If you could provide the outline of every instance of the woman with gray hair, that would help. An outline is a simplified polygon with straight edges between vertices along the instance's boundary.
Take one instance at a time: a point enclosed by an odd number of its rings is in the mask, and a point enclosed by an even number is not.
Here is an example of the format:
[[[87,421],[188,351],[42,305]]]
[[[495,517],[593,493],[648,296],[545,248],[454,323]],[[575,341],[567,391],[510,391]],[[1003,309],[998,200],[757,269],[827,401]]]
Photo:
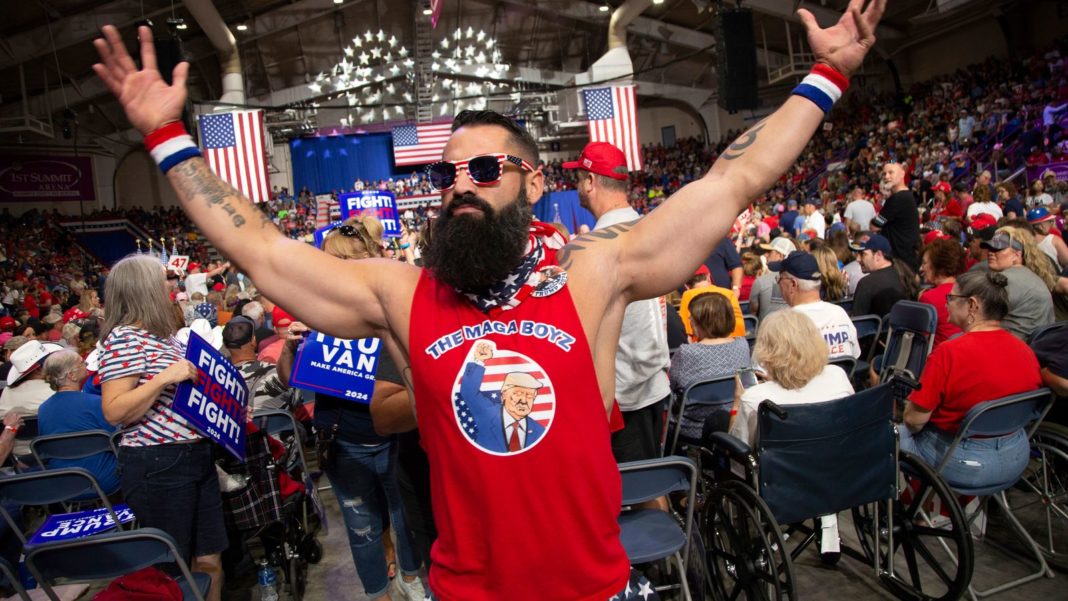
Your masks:
[[[104,419],[100,396],[82,392],[81,387],[87,375],[86,364],[77,351],[66,349],[54,353],[47,358],[43,366],[44,378],[56,392],[41,405],[38,412],[39,435],[48,435],[101,430],[111,433],[116,429]],[[54,460],[49,463],[49,468],[80,467],[92,473],[104,492],[109,495],[118,491],[120,487],[115,455],[108,453],[101,453],[86,458],[75,460]]]
[[[103,415],[109,422],[127,427],[119,446],[122,492],[142,526],[159,528],[172,536],[185,560],[193,560],[192,570],[211,573],[212,583],[209,599],[220,600],[222,583],[221,553],[227,546],[221,496],[212,455],[213,445],[171,409],[177,384],[196,377],[196,368],[184,358],[185,346],[175,338],[178,326],[171,305],[165,271],[158,258],[150,255],[131,255],[116,263],[108,276],[105,293],[107,304],[101,337],[104,341],[100,361]]]

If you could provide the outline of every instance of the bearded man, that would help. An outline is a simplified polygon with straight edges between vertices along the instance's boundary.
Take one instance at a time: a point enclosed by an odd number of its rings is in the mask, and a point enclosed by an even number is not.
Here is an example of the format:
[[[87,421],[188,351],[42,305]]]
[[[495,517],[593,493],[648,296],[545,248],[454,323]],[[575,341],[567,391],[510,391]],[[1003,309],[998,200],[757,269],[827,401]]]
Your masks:
[[[659,297],[681,285],[727,234],[737,215],[793,164],[874,43],[874,29],[885,7],[885,0],[854,0],[837,24],[822,30],[808,11],[799,11],[818,64],[780,109],[756,125],[726,149],[705,177],[684,187],[640,222],[613,225],[566,243],[551,226],[532,221],[531,206],[547,189],[535,142],[525,130],[495,112],[465,112],[458,116],[440,162],[429,167],[432,184],[442,192],[442,214],[434,224],[424,269],[385,259],[342,261],[282,235],[254,205],[211,172],[179,121],[185,103],[188,63],[178,65],[168,86],[158,72],[150,29],[140,28],[142,69],[136,68],[114,26],[94,43],[103,60],[93,68],[117,97],[176,191],[184,210],[213,244],[249,275],[263,293],[313,328],[346,339],[379,337],[403,371],[431,468],[431,491],[439,536],[433,548],[429,585],[432,599],[533,601],[547,599],[603,601],[639,589],[645,599],[652,598],[648,582],[637,582],[619,539],[620,477],[611,452],[607,417],[614,395],[614,360],[625,309],[632,301]],[[481,394],[500,393],[509,374],[526,373],[540,384],[528,414],[545,430],[533,444],[503,455],[477,445],[479,434],[461,393],[463,367],[474,360],[477,341],[492,342],[496,350],[484,363]]]

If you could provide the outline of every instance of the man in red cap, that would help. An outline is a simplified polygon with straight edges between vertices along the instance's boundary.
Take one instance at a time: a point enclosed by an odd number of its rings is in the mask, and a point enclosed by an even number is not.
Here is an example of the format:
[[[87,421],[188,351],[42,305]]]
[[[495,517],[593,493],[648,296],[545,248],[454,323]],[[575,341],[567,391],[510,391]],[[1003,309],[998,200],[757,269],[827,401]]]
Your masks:
[[[625,309],[615,360],[615,398],[623,415],[624,429],[612,433],[612,450],[617,463],[655,458],[659,453],[659,440],[663,425],[663,411],[671,393],[667,371],[670,361],[662,299],[648,299],[631,302]],[[628,204],[628,169],[625,154],[613,145],[605,142],[590,142],[577,161],[563,163],[563,169],[577,170],[577,190],[581,206],[591,211],[597,220],[593,232],[602,231],[615,225],[636,223],[641,216]]]
[[[276,364],[286,341],[289,327],[295,320],[292,316],[280,307],[276,305],[271,312],[272,318],[272,324],[277,338],[272,342],[267,345],[258,353],[257,360],[266,363]]]
[[[151,28],[139,27],[141,62],[132,60],[117,28],[108,25],[94,44],[102,59],[93,69],[118,99],[197,228],[271,297],[314,330],[345,339],[379,337],[410,389],[421,440],[428,457],[437,534],[429,576],[429,597],[443,601],[547,600],[602,601],[629,591],[652,597],[652,587],[633,575],[620,540],[621,478],[609,444],[608,412],[615,397],[615,356],[627,304],[668,293],[689,277],[729,231],[737,216],[793,165],[870,51],[887,0],[852,0],[839,21],[824,30],[806,9],[799,10],[816,64],[781,107],[725,148],[705,176],[685,186],[636,225],[618,224],[566,243],[551,226],[533,220],[531,207],[547,190],[536,140],[520,125],[493,111],[463,111],[457,115],[439,161],[427,166],[429,180],[442,196],[442,206],[423,254],[424,267],[378,259],[344,261],[285,236],[250,200],[214,175],[180,120],[187,96],[188,62],[178,64],[168,85],[159,73]],[[525,371],[544,383],[532,413],[546,431],[532,444],[502,455],[478,446],[479,429],[460,392],[466,365],[495,370]],[[498,350],[484,362],[474,353],[479,341],[493,342]],[[505,423],[522,440],[522,422]],[[533,586],[531,566],[538,566]]]

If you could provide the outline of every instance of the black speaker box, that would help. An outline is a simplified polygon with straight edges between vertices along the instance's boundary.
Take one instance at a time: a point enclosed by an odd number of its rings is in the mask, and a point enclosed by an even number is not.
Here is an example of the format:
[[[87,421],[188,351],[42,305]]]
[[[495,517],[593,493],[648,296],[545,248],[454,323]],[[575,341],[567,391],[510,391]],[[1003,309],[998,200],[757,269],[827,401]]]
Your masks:
[[[719,104],[728,111],[733,111],[757,108],[759,103],[758,94],[758,80],[756,47],[751,10],[743,8],[728,9],[724,8],[719,13],[717,20],[717,34],[719,46],[718,58]]]

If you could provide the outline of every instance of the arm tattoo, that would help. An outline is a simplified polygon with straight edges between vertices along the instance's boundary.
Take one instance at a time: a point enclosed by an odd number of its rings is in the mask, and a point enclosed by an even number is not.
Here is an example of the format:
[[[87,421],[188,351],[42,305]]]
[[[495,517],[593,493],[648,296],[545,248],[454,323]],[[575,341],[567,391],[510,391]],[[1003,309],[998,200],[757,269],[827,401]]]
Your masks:
[[[217,207],[226,213],[235,228],[243,227],[247,223],[246,217],[238,212],[239,203],[244,199],[237,191],[210,171],[203,159],[190,159],[174,167],[175,172],[183,177],[178,179],[175,183],[183,203],[188,203],[197,198],[203,199],[209,209]],[[273,224],[263,211],[253,205],[252,209],[261,216],[261,228]]]
[[[725,160],[733,160],[742,156],[747,148],[755,143],[758,132],[765,126],[766,118],[755,126],[732,143],[722,155]]]
[[[589,232],[578,237],[558,251],[557,256],[557,261],[559,266],[566,270],[570,269],[572,262],[572,254],[576,252],[584,250],[599,241],[615,239],[621,234],[630,230],[639,221],[635,220],[630,222],[617,224],[606,228]]]

